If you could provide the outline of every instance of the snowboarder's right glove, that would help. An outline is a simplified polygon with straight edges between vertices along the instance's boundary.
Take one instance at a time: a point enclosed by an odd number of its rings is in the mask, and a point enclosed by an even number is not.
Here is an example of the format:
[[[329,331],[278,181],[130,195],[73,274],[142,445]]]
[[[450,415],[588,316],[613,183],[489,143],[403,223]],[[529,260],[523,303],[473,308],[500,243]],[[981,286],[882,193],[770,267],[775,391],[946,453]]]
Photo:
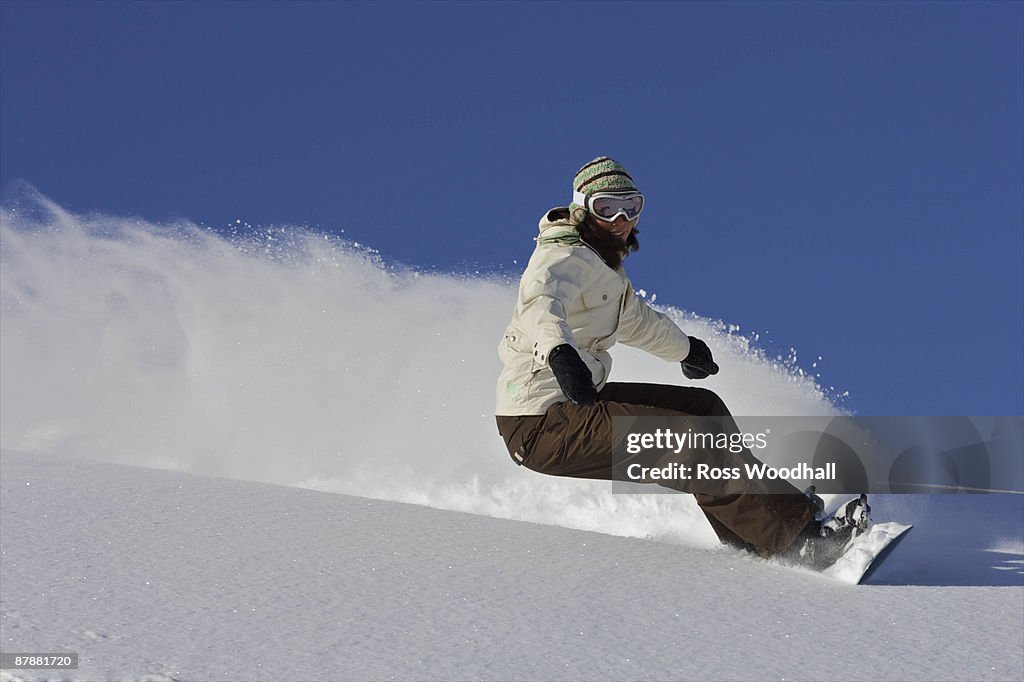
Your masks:
[[[586,406],[594,405],[597,400],[597,392],[593,382],[592,374],[573,346],[566,344],[561,344],[550,351],[548,358],[548,363],[562,391],[569,401],[577,405]]]
[[[689,336],[690,348],[688,356],[681,362],[682,370],[685,376],[692,380],[704,379],[711,375],[717,374],[720,368],[714,361],[710,350],[704,341],[695,337]]]

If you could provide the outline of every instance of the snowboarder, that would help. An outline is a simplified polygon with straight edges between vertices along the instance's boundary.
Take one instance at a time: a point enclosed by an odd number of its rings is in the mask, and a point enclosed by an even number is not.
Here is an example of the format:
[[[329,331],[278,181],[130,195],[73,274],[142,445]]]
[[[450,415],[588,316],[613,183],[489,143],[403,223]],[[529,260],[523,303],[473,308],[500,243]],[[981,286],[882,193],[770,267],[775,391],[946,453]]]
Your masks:
[[[514,313],[498,349],[504,365],[497,384],[497,427],[515,463],[548,475],[610,480],[618,478],[624,462],[612,462],[612,418],[626,416],[718,416],[728,429],[738,429],[725,404],[712,390],[686,386],[608,382],[611,360],[608,350],[616,341],[638,348],[680,365],[686,378],[700,381],[720,371],[706,342],[683,333],[668,317],[653,310],[635,294],[622,266],[624,256],[639,249],[637,224],[646,202],[625,167],[609,157],[599,157],[583,166],[574,176],[572,204],[549,210],[540,221],[536,248],[522,277]],[[721,541],[769,557],[789,554],[803,563],[821,565],[838,554],[845,540],[822,528],[814,501],[786,482],[764,493],[698,493],[695,498]],[[637,461],[656,466],[666,464],[665,453],[636,455]],[[666,457],[684,462],[696,453],[687,450]],[[676,481],[653,481],[669,487],[680,486]],[[742,458],[754,459],[748,450]]]

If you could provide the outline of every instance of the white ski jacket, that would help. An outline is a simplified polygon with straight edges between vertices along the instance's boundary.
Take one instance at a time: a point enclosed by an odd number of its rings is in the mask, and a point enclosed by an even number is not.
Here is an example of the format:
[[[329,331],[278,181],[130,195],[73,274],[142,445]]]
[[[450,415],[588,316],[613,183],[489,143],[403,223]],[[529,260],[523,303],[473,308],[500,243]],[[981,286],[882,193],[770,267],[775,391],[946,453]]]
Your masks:
[[[595,385],[599,391],[608,379],[612,363],[608,350],[618,341],[647,351],[667,361],[680,362],[690,353],[688,336],[666,316],[655,311],[634,294],[631,284],[623,269],[612,270],[592,248],[580,240],[578,233],[568,219],[568,208],[551,209],[540,221],[536,248],[522,277],[513,316],[497,349],[504,365],[497,384],[497,416],[543,415],[551,405],[566,400],[547,362],[550,350],[561,344],[572,345],[591,371]]]

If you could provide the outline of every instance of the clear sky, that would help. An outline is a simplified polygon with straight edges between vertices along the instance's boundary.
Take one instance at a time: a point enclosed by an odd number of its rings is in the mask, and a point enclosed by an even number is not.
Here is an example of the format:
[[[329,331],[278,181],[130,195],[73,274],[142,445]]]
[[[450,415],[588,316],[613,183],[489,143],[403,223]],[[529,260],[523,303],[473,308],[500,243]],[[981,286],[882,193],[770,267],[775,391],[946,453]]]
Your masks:
[[[597,155],[612,155],[626,165],[649,200],[640,224],[642,249],[625,262],[634,284],[672,305],[738,325],[773,353],[795,348],[805,370],[818,358],[823,384],[851,392],[846,405],[861,414],[1022,414],[1024,405],[1024,3],[815,3],[475,3],[3,2],[0,23],[0,187],[9,199],[21,179],[70,210],[136,215],[156,221],[184,218],[219,229],[239,219],[256,225],[295,224],[337,233],[374,247],[390,260],[428,269],[517,273],[529,256],[538,217],[549,207],[569,202],[574,170]]]

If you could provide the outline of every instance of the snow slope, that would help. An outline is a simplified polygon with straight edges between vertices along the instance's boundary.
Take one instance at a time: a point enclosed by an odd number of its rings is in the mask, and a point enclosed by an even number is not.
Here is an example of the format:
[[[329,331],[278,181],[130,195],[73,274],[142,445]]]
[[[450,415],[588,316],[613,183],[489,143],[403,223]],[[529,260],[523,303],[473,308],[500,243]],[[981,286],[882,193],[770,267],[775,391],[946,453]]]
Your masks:
[[[73,679],[224,680],[471,680],[701,679],[1004,680],[1024,677],[1024,587],[850,587],[808,572],[769,565],[727,550],[699,549],[349,496],[56,457],[6,452],[2,459],[2,649],[79,652],[81,668],[65,676]],[[25,671],[6,671],[4,679],[36,678]]]
[[[1021,679],[1024,632],[1024,495],[873,497],[874,517],[916,525],[867,586],[852,588],[813,574],[761,564],[721,549],[690,496],[612,494],[607,483],[546,478],[513,465],[496,434],[492,413],[497,344],[514,299],[514,282],[498,277],[419,273],[389,266],[365,248],[298,229],[247,230],[229,239],[186,223],[158,226],[131,219],[73,215],[29,191],[0,212],[0,638],[3,650],[60,648],[83,654],[76,679],[764,679]],[[731,325],[664,307],[686,330],[710,341],[723,373],[706,382],[740,415],[839,414],[835,394],[787,358],[768,358]],[[616,350],[616,379],[684,383],[678,368],[624,348]]]

